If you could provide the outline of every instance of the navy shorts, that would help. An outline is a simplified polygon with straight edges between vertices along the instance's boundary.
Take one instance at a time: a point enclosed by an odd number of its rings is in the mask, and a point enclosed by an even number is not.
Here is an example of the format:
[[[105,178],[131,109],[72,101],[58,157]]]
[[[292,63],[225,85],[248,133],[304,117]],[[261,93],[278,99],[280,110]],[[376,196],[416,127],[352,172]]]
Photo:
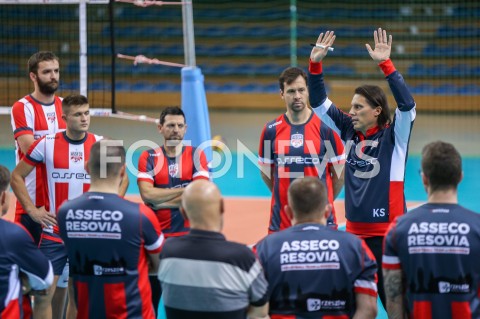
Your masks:
[[[53,272],[55,276],[60,276],[59,281],[58,279],[57,287],[65,288],[68,284],[69,270],[68,257],[66,248],[64,244],[59,242],[48,239],[42,236],[39,247],[42,252],[51,262],[53,268]]]
[[[33,238],[34,241],[36,245],[38,245],[40,241],[42,232],[42,225],[36,222],[27,214],[17,214],[15,217],[15,222],[20,224],[26,228]]]

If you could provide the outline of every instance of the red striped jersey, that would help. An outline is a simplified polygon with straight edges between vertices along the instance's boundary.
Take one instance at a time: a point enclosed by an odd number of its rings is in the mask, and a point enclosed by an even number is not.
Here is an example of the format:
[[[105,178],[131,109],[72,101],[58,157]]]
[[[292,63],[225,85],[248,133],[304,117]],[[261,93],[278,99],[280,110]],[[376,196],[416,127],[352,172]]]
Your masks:
[[[32,289],[39,290],[47,289],[53,283],[53,270],[50,262],[36,246],[32,238],[23,226],[15,224],[0,218],[0,315],[0,319],[13,319],[24,318],[26,314],[23,312],[22,301],[22,284],[18,274],[21,272],[27,275]]]
[[[293,226],[285,230],[268,235],[254,247],[264,269],[269,285],[269,312],[271,318],[282,319],[300,319],[315,318],[319,319],[342,318],[351,318],[356,311],[355,294],[366,294],[377,297],[377,266],[373,255],[365,242],[354,235],[344,232],[335,230],[316,223],[305,223]]]
[[[48,105],[42,104],[34,99],[30,94],[15,103],[12,108],[11,115],[11,123],[15,140],[20,136],[27,134],[33,135],[35,141],[48,134],[52,134],[66,130],[66,124],[62,117],[62,98],[55,96],[53,103]],[[42,181],[42,176],[44,168],[44,164],[39,164],[25,179],[25,183],[30,197],[35,206],[39,207],[44,205],[44,194],[43,183],[37,181]],[[16,164],[25,156],[16,141]],[[26,214],[19,202],[17,202],[16,209],[16,214]]]
[[[382,269],[401,269],[405,276],[406,303],[407,311],[412,319],[467,319],[480,318],[480,263],[478,259],[478,254],[480,250],[480,215],[456,204],[427,203],[394,220],[387,231],[384,243],[384,252],[382,260]]]
[[[153,184],[154,187],[161,188],[178,188],[185,187],[191,182],[197,179],[209,179],[209,175],[205,153],[201,149],[190,146],[184,146],[180,155],[176,158],[167,156],[163,146],[159,148],[144,151],[139,158],[137,182],[144,181]],[[178,208],[173,208],[169,209],[160,209],[155,211],[163,232],[166,237],[185,235],[189,230],[189,222],[184,220]]]
[[[148,260],[147,254],[158,254],[165,240],[153,211],[144,205],[126,200],[115,194],[96,192],[87,192],[79,197],[69,201],[60,207],[57,218],[60,230],[60,235],[64,242],[68,254],[70,269],[70,275],[74,280],[75,297],[78,310],[77,319],[98,318],[131,318],[154,319],[155,314],[151,299],[151,291],[148,273]]]
[[[416,115],[415,102],[402,76],[395,68],[390,59],[380,64],[398,106],[395,110],[392,123],[383,128],[375,127],[367,130],[366,135],[355,130],[351,116],[338,108],[327,97],[320,63],[310,63],[308,84],[310,93],[309,98],[315,113],[328,125],[338,132],[345,144],[346,155],[345,170],[345,210],[347,222],[346,230],[364,238],[384,235],[391,221],[396,217],[402,215],[406,212],[404,189],[405,170],[411,133]]]
[[[291,124],[284,113],[272,121],[267,123],[263,129],[260,139],[259,152],[259,164],[273,170],[273,187],[271,203],[271,213],[269,229],[270,232],[282,230],[292,225],[283,208],[287,203],[287,193],[290,183],[297,178],[307,176],[318,176],[327,186],[329,203],[333,203],[334,198],[331,171],[333,164],[344,163],[344,148],[339,136],[325,124],[312,112],[306,123],[298,125]],[[336,218],[333,210],[329,224],[336,224]]]
[[[57,210],[64,201],[78,197],[88,190],[90,185],[90,175],[86,172],[85,167],[89,157],[91,146],[103,137],[88,132],[83,139],[77,141],[69,139],[65,132],[60,132],[55,134],[47,135],[40,139],[34,142],[24,159],[28,164],[33,165],[40,163],[45,163],[45,176],[44,180],[46,193],[48,200],[45,207],[51,214],[56,215]],[[52,228],[43,228],[44,232],[58,234],[58,229],[56,226]]]

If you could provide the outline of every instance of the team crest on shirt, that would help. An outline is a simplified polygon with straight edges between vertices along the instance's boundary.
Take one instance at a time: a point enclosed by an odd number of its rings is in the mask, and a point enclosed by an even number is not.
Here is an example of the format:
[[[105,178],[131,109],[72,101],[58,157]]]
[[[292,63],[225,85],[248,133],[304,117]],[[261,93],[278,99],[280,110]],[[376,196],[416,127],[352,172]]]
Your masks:
[[[168,171],[170,176],[173,177],[177,177],[179,169],[178,168],[178,163],[174,163],[176,164],[172,164],[168,166]]]
[[[74,151],[70,153],[70,160],[76,163],[82,161],[83,159],[83,152],[75,151]]]
[[[292,135],[291,136],[291,144],[294,148],[298,148],[303,146],[304,143],[304,139],[303,134],[294,134]]]
[[[49,112],[51,113],[46,113],[47,120],[48,120],[52,123],[54,123],[56,118],[56,116],[55,112]]]

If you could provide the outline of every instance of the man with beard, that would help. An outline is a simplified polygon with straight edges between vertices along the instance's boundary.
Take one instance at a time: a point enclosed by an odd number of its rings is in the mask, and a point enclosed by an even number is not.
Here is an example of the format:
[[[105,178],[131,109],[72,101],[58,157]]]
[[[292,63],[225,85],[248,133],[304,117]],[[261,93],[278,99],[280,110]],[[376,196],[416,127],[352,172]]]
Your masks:
[[[187,234],[190,228],[188,220],[184,219],[179,210],[182,195],[185,187],[194,180],[201,179],[209,179],[206,156],[202,150],[188,145],[184,145],[183,140],[187,127],[183,111],[178,107],[168,107],[161,112],[158,128],[159,132],[164,138],[165,144],[159,148],[147,150],[142,153],[139,160],[137,181],[142,199],[150,207],[155,211],[165,238],[181,236]],[[160,286],[158,280],[151,276],[153,302],[155,310],[160,298]]]
[[[60,74],[59,71],[59,59],[54,53],[47,51],[41,51],[32,55],[28,61],[28,66],[29,76],[34,85],[34,92],[18,100],[13,106],[11,113],[11,122],[16,144],[16,163],[18,164],[23,158],[34,141],[48,134],[53,134],[65,130],[66,126],[65,122],[62,118],[62,99],[56,96],[55,93],[58,88]],[[33,171],[25,179],[25,183],[30,197],[36,207],[44,206],[44,190],[42,180],[42,173],[44,169],[44,165],[37,165]],[[41,224],[31,218],[17,200],[15,216],[15,221],[23,225],[29,232],[32,236],[36,244],[38,245],[42,231]]]
[[[31,145],[37,140],[48,134],[53,134],[66,130],[66,124],[62,117],[62,99],[54,95],[58,88],[60,75],[59,66],[59,58],[53,53],[49,51],[41,51],[32,55],[28,61],[29,78],[34,83],[34,91],[17,101],[13,106],[11,112],[11,122],[16,144],[16,165],[24,158]],[[38,164],[25,178],[25,184],[30,198],[36,207],[39,208],[45,205],[45,198],[43,176],[45,169],[45,164]],[[24,226],[31,235],[36,245],[40,242],[42,230],[42,224],[32,218],[17,200],[15,214],[15,222]],[[23,304],[26,315],[30,312],[29,298],[25,298]],[[64,296],[56,294],[54,305],[62,305]],[[60,317],[62,308],[54,306],[53,310],[55,317]],[[43,301],[37,300],[36,306]]]

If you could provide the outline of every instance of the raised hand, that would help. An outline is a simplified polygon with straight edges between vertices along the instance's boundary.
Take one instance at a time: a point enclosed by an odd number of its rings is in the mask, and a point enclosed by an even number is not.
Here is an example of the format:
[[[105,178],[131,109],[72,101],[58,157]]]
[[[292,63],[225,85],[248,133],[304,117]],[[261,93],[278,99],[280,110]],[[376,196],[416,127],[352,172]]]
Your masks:
[[[375,47],[373,51],[369,44],[366,44],[366,47],[369,53],[373,60],[379,63],[387,60],[390,58],[392,42],[392,35],[389,35],[387,40],[387,35],[386,31],[379,28],[378,31],[374,31],[374,39]]]
[[[334,35],[334,31],[327,31],[325,34],[321,33],[318,38],[316,44],[324,46],[324,48],[314,47],[313,48],[311,52],[310,59],[315,62],[319,62],[323,60],[323,58],[327,55],[328,51],[328,48],[332,46],[335,40],[336,36]]]

